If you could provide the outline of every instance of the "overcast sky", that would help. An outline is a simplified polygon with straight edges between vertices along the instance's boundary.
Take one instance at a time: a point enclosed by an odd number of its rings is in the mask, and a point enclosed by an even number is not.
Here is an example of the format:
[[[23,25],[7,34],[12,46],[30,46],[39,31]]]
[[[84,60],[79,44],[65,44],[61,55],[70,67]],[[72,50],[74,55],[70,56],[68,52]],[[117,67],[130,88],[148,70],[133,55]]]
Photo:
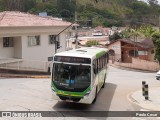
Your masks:
[[[149,0],[140,0],[143,1],[147,2]],[[160,0],[157,0],[159,3],[160,5]]]

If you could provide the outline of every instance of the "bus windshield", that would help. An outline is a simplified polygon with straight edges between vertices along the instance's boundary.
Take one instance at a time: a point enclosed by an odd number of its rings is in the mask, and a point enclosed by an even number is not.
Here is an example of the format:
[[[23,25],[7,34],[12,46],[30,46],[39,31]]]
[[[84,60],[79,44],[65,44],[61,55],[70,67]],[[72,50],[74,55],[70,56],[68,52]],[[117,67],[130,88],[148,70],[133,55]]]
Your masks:
[[[59,63],[54,63],[53,72],[53,79],[52,77],[54,85],[58,88],[56,89],[62,90],[78,92],[81,92],[85,90],[90,86],[91,80],[91,67],[89,66],[79,65],[75,65]]]

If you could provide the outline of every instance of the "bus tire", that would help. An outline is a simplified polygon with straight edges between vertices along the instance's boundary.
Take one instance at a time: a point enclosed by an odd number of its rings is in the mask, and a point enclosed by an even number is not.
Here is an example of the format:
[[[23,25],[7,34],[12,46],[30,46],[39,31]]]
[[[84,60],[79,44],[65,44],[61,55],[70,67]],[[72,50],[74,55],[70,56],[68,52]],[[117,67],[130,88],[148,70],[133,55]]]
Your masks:
[[[96,101],[97,97],[97,88],[96,86],[95,97],[92,103],[93,105]]]
[[[105,86],[106,75],[105,73],[104,82],[102,86],[103,89]]]

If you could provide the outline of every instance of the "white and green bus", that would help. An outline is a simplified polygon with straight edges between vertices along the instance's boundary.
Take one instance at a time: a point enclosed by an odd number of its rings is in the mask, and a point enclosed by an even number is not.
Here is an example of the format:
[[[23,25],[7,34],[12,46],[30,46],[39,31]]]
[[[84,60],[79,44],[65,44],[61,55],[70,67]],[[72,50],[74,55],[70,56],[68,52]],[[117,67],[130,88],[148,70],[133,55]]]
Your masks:
[[[54,57],[53,65],[52,70],[52,79],[51,86],[53,93],[53,98],[57,100],[61,100],[64,101],[81,103],[90,104],[95,102],[97,97],[97,95],[101,88],[105,87],[105,82],[107,74],[108,62],[108,50],[104,48],[92,47],[83,47],[85,48],[81,48],[63,52],[55,54]]]

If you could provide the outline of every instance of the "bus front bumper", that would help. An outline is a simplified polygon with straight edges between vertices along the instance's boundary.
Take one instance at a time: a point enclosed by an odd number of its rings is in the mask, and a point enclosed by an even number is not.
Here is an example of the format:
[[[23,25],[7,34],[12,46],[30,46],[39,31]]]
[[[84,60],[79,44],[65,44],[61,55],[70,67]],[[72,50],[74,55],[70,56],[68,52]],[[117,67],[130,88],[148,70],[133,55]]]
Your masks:
[[[70,96],[57,95],[57,93],[55,92],[52,93],[52,98],[56,100],[61,101],[71,102],[78,103],[91,104],[93,100],[92,96],[90,95],[81,97],[81,98]],[[79,99],[81,100],[76,101],[73,99]],[[63,97],[64,99],[62,99]],[[65,98],[66,98],[67,99],[65,99]]]

